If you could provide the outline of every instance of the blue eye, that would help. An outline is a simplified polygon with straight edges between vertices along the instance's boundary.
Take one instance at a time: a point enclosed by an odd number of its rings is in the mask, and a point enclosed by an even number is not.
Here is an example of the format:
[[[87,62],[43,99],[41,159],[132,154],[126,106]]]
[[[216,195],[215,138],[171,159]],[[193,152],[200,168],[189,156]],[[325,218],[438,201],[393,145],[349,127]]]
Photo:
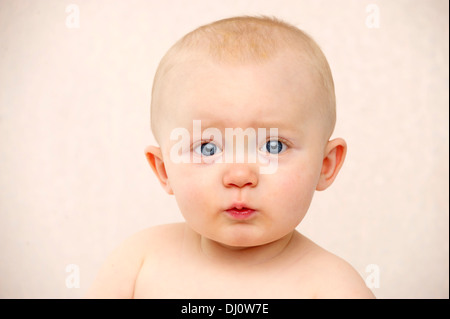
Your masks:
[[[286,150],[287,146],[282,142],[278,140],[270,140],[266,142],[261,149],[261,151],[270,153],[271,154],[278,154]]]
[[[210,142],[206,142],[208,143],[203,143],[196,147],[194,150],[197,154],[199,154],[203,156],[212,156],[219,152],[221,152],[221,149],[216,145]]]

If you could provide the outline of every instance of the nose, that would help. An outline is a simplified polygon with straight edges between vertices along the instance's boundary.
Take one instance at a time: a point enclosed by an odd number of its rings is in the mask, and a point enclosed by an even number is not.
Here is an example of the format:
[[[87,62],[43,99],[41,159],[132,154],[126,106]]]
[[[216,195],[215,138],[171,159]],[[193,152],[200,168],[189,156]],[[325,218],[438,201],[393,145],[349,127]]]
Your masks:
[[[223,183],[225,187],[237,187],[241,188],[247,186],[254,187],[258,184],[257,165],[254,165],[242,163],[234,163],[229,166],[223,176]]]

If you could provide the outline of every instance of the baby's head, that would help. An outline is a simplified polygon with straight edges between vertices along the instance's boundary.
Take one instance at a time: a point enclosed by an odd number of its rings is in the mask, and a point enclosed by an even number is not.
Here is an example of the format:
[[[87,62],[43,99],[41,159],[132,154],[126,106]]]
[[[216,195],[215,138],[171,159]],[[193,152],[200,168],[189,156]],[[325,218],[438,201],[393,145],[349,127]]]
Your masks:
[[[148,159],[165,190],[175,196],[188,225],[203,236],[228,246],[248,247],[272,242],[292,232],[305,215],[315,191],[327,188],[334,180],[342,164],[347,148],[342,139],[329,140],[335,126],[335,99],[332,75],[326,59],[319,47],[309,36],[295,27],[275,19],[247,17],[238,17],[223,20],[201,27],[188,34],[175,44],[163,58],[155,76],[152,95],[151,116],[152,131],[160,147],[150,147],[147,152]],[[257,148],[259,162],[241,161],[226,156],[230,153],[228,133],[246,130],[247,145],[254,143]],[[276,170],[270,174],[261,174],[260,165],[276,162]],[[173,161],[175,153],[188,161]],[[180,132],[187,132],[189,137],[185,140]],[[239,137],[231,135],[231,144]],[[201,122],[200,134],[195,128]]]
[[[167,94],[177,94],[178,87],[174,80],[186,82],[187,78],[180,78],[183,73],[181,69],[189,68],[191,70],[183,70],[185,76],[189,76],[192,69],[203,68],[210,64],[214,64],[226,67],[262,66],[270,62],[284,63],[290,68],[309,77],[310,85],[316,93],[314,105],[309,105],[322,116],[324,133],[329,138],[334,128],[335,120],[335,98],[333,78],[327,60],[318,45],[306,34],[297,28],[279,20],[268,18],[246,17],[236,17],[215,22],[201,27],[189,33],[176,43],[166,54],[159,65],[154,81],[152,94],[151,113],[151,125],[152,131],[157,141],[161,143],[161,127],[165,121],[172,119],[174,112],[181,113],[180,105],[168,105]]]

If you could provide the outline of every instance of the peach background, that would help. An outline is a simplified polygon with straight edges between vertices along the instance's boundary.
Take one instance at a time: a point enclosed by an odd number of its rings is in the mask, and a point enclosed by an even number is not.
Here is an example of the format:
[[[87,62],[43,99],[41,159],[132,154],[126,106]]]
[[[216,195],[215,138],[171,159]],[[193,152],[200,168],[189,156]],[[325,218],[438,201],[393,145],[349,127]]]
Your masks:
[[[338,123],[334,136],[345,137],[349,146],[347,161],[334,185],[328,190],[317,194],[307,216],[298,229],[324,247],[347,260],[367,279],[366,266],[375,263],[380,269],[380,287],[372,290],[380,298],[449,298],[449,210],[448,33],[448,1],[391,0],[328,0],[226,1],[192,0],[188,1],[60,0],[1,0],[0,7],[0,298],[77,298],[83,296],[105,256],[126,237],[148,226],[182,220],[174,199],[163,192],[147,164],[143,152],[145,146],[153,142],[149,125],[150,90],[154,73],[160,58],[176,40],[199,25],[234,15],[273,15],[295,24],[312,35],[322,47],[329,60],[335,77],[338,106]],[[78,5],[80,28],[68,28],[66,7],[72,3]],[[79,266],[80,288],[67,288],[66,279],[75,272],[65,272],[70,263]],[[379,7],[379,28],[369,28],[365,21],[373,11],[365,12],[370,3]]]

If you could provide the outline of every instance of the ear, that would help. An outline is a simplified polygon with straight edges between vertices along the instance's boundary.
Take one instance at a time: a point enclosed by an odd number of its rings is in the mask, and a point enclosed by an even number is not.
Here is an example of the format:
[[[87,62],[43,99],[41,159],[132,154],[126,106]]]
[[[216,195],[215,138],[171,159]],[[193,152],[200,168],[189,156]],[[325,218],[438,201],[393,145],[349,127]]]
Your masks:
[[[149,146],[145,149],[145,153],[147,160],[156,176],[160,182],[164,190],[169,194],[173,194],[173,191],[169,183],[168,177],[166,172],[165,165],[163,160],[162,153],[160,148],[155,146]]]
[[[347,145],[345,141],[341,138],[337,138],[327,143],[325,150],[320,177],[317,185],[316,190],[320,191],[324,190],[330,186],[333,182],[341,168],[345,158],[347,150]]]

